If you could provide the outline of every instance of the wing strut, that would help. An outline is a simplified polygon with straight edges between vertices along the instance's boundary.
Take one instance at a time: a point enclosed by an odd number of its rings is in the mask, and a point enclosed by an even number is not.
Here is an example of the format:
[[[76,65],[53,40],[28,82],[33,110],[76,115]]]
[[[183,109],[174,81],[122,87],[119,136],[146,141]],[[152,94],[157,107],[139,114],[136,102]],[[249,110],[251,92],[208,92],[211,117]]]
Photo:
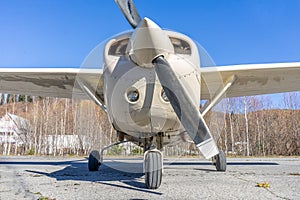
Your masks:
[[[213,98],[205,104],[202,110],[204,110],[201,113],[202,117],[203,117],[217,104],[222,100],[225,94],[226,93],[227,93],[230,88],[236,80],[237,79],[235,75],[232,75],[232,76],[228,78],[224,87],[220,88]]]
[[[98,96],[96,95],[98,94],[94,94],[93,90],[87,83],[82,80],[77,79],[77,82],[81,88],[98,106],[100,106],[103,111],[107,112],[106,106],[105,105],[102,99]]]

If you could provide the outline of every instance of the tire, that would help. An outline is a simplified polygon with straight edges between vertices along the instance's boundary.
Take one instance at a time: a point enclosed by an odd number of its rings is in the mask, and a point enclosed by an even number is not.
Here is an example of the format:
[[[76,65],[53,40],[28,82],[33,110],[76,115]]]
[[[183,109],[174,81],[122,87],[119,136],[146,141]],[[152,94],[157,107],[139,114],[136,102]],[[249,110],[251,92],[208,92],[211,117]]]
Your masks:
[[[150,152],[146,154],[144,163],[145,171],[145,183],[147,188],[150,189],[157,189],[161,185],[162,177],[162,157],[160,153],[158,152]]]
[[[91,152],[89,156],[88,163],[88,167],[89,171],[98,171],[99,169],[100,164],[101,166],[100,160],[100,156],[99,151],[95,150]]]
[[[218,155],[216,157],[216,163],[215,163],[217,171],[225,172],[226,170],[227,165],[226,156],[224,152],[222,151],[220,151]]]

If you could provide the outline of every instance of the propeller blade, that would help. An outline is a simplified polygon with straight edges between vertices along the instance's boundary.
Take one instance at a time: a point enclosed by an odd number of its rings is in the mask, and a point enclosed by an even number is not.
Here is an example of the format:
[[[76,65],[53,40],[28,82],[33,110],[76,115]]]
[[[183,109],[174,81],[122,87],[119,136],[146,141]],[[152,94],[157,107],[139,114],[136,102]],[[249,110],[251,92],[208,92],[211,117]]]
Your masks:
[[[141,18],[137,10],[133,1],[134,0],[115,0],[115,1],[118,5],[121,10],[128,21],[133,28],[135,29],[138,25],[142,19]]]
[[[208,127],[199,111],[199,108],[193,102],[190,96],[184,86],[178,78],[170,65],[164,57],[160,56],[152,60],[155,67],[155,70],[163,88],[177,116],[180,120],[182,124],[201,152],[204,156],[204,157],[208,159],[218,154],[219,152],[217,147],[212,137]]]

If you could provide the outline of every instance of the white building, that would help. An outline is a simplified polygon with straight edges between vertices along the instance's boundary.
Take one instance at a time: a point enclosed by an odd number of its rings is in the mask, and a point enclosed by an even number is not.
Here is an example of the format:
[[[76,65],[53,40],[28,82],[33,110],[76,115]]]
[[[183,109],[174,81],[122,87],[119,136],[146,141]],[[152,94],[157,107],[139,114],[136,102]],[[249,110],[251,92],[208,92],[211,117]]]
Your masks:
[[[55,148],[60,152],[64,150],[72,150],[74,154],[75,151],[81,149],[84,151],[90,148],[91,140],[90,142],[91,139],[86,136],[74,135],[47,135],[49,136],[45,136],[46,144],[48,148],[47,149],[47,154],[54,154],[54,148]]]
[[[8,113],[0,119],[0,145],[2,146],[3,154],[5,155],[9,154],[11,147],[11,145],[15,145],[15,147],[17,147],[23,145],[25,141],[24,140],[26,135],[29,130],[29,125],[30,127],[29,121],[21,117]]]

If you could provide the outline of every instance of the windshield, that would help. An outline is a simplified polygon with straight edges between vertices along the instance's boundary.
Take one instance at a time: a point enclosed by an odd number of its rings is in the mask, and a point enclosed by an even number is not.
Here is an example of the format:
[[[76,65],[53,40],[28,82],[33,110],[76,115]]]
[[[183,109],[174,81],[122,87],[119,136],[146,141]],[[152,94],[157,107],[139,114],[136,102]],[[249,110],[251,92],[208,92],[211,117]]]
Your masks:
[[[114,38],[116,38],[129,33],[133,31],[126,31],[115,35],[103,41],[94,48],[86,57],[82,63],[80,67],[82,69],[103,69],[104,63],[104,53],[107,42]],[[117,53],[122,50],[124,49],[124,48],[122,49],[111,49],[116,51],[114,52]],[[111,53],[113,52],[108,52]]]

